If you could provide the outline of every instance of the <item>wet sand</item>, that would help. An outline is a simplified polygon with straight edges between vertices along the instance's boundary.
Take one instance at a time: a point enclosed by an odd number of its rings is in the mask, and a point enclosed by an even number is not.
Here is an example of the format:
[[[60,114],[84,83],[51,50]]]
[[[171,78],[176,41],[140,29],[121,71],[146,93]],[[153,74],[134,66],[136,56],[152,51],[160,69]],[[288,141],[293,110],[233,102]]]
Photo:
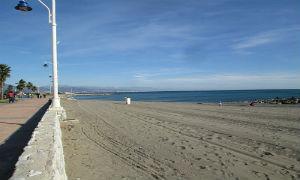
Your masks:
[[[125,179],[211,179],[300,179],[300,106],[285,107],[284,105],[251,107],[247,106],[233,105],[220,107],[216,105],[173,103],[151,103],[141,102],[126,106],[123,102],[101,101],[87,101],[63,100],[63,105],[67,112],[68,120],[61,123],[67,174],[70,179]]]

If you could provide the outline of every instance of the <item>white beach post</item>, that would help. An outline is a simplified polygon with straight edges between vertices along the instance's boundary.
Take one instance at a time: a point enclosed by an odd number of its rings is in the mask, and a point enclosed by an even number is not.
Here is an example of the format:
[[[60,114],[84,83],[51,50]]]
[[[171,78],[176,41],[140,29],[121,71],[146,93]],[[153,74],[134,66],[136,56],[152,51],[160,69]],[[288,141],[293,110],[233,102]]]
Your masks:
[[[131,98],[125,97],[125,103],[128,105],[132,104],[131,103]]]
[[[222,107],[223,105],[222,101],[219,101],[219,106]]]

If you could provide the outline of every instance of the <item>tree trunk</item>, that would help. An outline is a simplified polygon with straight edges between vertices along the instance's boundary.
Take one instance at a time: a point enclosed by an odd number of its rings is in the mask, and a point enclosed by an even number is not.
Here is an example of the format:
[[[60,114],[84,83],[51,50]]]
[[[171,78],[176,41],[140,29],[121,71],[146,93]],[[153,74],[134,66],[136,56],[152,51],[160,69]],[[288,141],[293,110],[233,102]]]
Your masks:
[[[3,89],[4,87],[3,88],[4,84],[5,83],[1,82],[1,99],[3,99],[3,95],[4,95]]]

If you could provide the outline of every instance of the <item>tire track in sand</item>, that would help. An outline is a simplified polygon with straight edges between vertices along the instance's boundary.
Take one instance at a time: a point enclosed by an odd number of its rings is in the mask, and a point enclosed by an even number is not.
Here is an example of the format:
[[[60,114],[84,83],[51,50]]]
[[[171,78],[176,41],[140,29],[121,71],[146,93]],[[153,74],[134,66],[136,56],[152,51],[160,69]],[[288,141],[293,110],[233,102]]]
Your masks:
[[[103,141],[102,141],[98,137],[94,138],[88,134],[91,129],[85,130],[83,127],[81,130],[83,135],[92,142],[103,149],[112,154],[120,158],[123,162],[132,167],[138,170],[142,170],[145,173],[151,175],[152,178],[157,179],[166,179],[162,173],[167,170],[174,172],[172,173],[178,177],[182,174],[177,170],[175,172],[174,168],[156,159],[145,152],[142,152],[140,148],[136,148],[137,144],[129,146],[122,142],[118,141],[107,135],[99,129],[99,126],[89,122],[90,121],[85,121],[85,123],[88,123],[90,127],[94,127],[93,129],[99,137],[101,137]],[[102,121],[105,125],[108,128],[116,134],[120,133],[122,137],[127,137],[121,133],[113,126],[102,118],[96,113],[82,106],[78,103],[78,107],[82,110],[90,115],[92,114],[96,116],[98,120]],[[100,128],[104,128],[103,126]]]
[[[127,111],[127,112],[123,113],[129,117],[134,117],[139,120],[151,124],[155,126],[164,128],[176,133],[202,141],[215,146],[221,147],[228,150],[245,156],[249,157],[258,161],[263,161],[263,162],[271,164],[280,168],[288,170],[292,172],[300,174],[300,170],[298,169],[294,169],[281,164],[277,162],[271,161],[249,153],[241,150],[232,148],[215,142],[205,139],[202,137],[187,133],[182,131],[183,130],[179,130],[160,124],[154,123],[150,121],[144,120],[147,118],[142,118],[137,115],[138,113],[137,112],[131,113]],[[153,117],[151,117],[158,121],[163,121]],[[148,117],[143,114],[139,114],[141,116]]]

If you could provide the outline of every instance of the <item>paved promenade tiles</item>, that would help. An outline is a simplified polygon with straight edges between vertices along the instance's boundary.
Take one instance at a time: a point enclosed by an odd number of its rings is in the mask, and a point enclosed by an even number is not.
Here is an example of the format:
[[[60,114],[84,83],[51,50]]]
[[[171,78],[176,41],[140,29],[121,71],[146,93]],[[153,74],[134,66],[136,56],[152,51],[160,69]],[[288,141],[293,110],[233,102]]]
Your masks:
[[[25,100],[21,100],[17,102],[12,104],[8,104],[0,105],[0,144],[4,143],[4,141],[8,138],[18,129],[30,119],[43,105],[45,105],[48,100],[49,99],[27,99]]]

